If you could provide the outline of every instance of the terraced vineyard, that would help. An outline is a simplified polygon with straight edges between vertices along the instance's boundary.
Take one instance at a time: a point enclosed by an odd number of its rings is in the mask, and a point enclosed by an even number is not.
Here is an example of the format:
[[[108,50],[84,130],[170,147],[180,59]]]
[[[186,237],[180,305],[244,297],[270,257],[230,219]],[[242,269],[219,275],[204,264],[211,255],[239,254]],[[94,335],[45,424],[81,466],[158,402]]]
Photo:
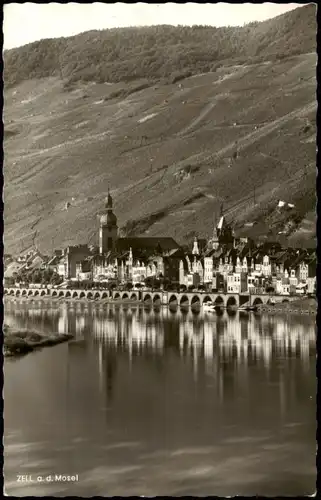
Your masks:
[[[314,212],[315,208],[316,53],[309,52],[277,60],[265,60],[257,63],[223,64],[214,71],[194,75],[174,83],[136,80],[134,92],[132,83],[89,82],[77,81],[70,87],[57,75],[34,79],[26,79],[5,89],[4,121],[5,125],[5,235],[6,253],[18,252],[35,244],[44,252],[70,244],[97,240],[97,212],[102,208],[108,184],[111,188],[120,227],[125,234],[173,235],[180,243],[197,233],[201,238],[211,234],[214,219],[223,200],[227,215],[239,230],[250,235],[284,239],[294,244],[313,245],[315,231]],[[293,208],[285,210],[277,208],[278,200],[293,204]]]

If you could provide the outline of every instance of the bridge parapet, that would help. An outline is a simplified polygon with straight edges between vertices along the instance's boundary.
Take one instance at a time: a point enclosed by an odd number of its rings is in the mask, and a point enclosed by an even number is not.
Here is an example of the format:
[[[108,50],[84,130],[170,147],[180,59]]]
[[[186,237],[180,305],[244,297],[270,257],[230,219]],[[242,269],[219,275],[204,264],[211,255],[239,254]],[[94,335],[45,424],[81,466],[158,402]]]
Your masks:
[[[142,294],[142,301],[145,303],[153,303],[158,302],[165,305],[194,306],[201,306],[206,302],[210,301],[219,307],[226,307],[239,306],[240,302],[239,296],[236,294],[212,293],[202,292],[172,292],[168,291],[166,292],[162,291],[154,292],[144,291]]]
[[[152,304],[156,305],[161,304],[166,305],[189,306],[199,306],[208,301],[213,302],[216,306],[227,307],[234,306],[239,307],[245,305],[256,306],[265,305],[273,302],[276,303],[293,301],[298,299],[298,296],[259,294],[251,294],[217,293],[197,292],[143,291],[133,290],[129,291],[87,290],[82,289],[30,288],[4,287],[4,295],[20,297],[42,297],[46,296],[51,297],[76,299],[80,298],[97,299],[111,298],[115,300],[124,300],[141,301],[146,304]]]
[[[6,295],[20,297],[42,297],[46,296],[56,298],[54,297],[69,298],[96,298],[103,299],[109,297],[109,290],[88,290],[76,289],[36,288],[4,288],[4,294]]]

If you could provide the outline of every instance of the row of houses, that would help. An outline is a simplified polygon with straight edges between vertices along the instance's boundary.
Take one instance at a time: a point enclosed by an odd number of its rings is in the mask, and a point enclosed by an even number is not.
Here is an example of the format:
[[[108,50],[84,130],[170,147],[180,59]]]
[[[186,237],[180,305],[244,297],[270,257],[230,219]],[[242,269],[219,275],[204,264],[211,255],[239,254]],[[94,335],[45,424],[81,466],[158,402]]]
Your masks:
[[[117,216],[113,213],[112,196],[108,193],[105,208],[100,215],[99,246],[78,245],[55,251],[53,256],[43,256],[37,251],[27,254],[8,264],[5,275],[12,276],[23,269],[28,270],[33,269],[48,270],[60,276],[64,280],[127,283],[144,283],[147,278],[161,280],[193,288],[201,286],[210,289],[234,293],[250,292],[263,293],[269,290],[281,294],[300,293],[315,293],[316,267],[316,255],[314,250],[283,248],[277,243],[266,243],[258,245],[246,237],[237,238],[222,211],[218,222],[214,227],[213,236],[207,240],[195,238],[190,248],[178,245],[173,238],[163,237],[136,237],[118,238]]]

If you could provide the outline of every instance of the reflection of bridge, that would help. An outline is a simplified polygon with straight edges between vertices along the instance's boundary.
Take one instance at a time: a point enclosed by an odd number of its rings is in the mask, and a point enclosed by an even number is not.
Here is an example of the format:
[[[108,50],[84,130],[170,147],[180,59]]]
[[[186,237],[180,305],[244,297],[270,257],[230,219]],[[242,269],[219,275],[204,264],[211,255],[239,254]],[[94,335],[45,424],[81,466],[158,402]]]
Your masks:
[[[106,290],[59,289],[37,288],[4,288],[5,295],[20,297],[40,297],[67,298],[76,299],[80,298],[93,299],[105,299],[141,301],[146,305],[161,305],[194,307],[198,307],[208,301],[212,301],[217,307],[231,307],[254,306],[265,305],[270,303],[272,298],[275,303],[283,302],[296,299],[292,297],[280,295],[254,294],[239,294],[210,293],[202,292],[196,293],[190,292],[182,293],[158,291],[159,292],[143,291],[116,291],[110,292]]]

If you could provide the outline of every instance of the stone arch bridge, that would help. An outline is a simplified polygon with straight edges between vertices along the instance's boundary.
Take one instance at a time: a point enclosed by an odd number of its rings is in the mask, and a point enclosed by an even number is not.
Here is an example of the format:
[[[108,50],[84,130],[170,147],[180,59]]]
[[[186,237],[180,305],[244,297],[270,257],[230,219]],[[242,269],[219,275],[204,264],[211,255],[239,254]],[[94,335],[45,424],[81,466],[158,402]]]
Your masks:
[[[6,295],[18,297],[50,297],[57,298],[55,297],[68,298],[76,298],[99,299],[109,298],[109,292],[106,290],[93,290],[71,289],[60,289],[32,288],[4,288],[4,294]]]
[[[202,305],[206,302],[211,301],[218,307],[222,307],[227,308],[231,307],[252,306],[257,306],[269,304],[272,298],[275,303],[280,302],[287,302],[292,299],[291,297],[278,295],[273,296],[265,294],[240,294],[210,293],[202,292],[198,293],[188,292],[181,293],[175,292],[164,292],[160,291],[152,292],[148,291],[138,292],[137,291],[125,292],[114,291],[112,294],[113,299],[119,300],[130,299],[135,300],[139,297],[142,302],[147,305],[160,305],[196,307]]]
[[[125,300],[140,301],[146,305],[160,305],[196,307],[203,305],[206,301],[211,301],[218,307],[222,307],[226,308],[230,307],[253,306],[257,306],[269,304],[273,298],[274,303],[287,302],[296,298],[282,295],[252,294],[237,294],[231,293],[227,294],[223,293],[189,292],[180,293],[176,292],[150,291],[122,291],[94,290],[72,289],[25,288],[13,288],[4,288],[4,294],[17,297],[35,297],[72,298],[101,299],[110,298],[121,301]]]

